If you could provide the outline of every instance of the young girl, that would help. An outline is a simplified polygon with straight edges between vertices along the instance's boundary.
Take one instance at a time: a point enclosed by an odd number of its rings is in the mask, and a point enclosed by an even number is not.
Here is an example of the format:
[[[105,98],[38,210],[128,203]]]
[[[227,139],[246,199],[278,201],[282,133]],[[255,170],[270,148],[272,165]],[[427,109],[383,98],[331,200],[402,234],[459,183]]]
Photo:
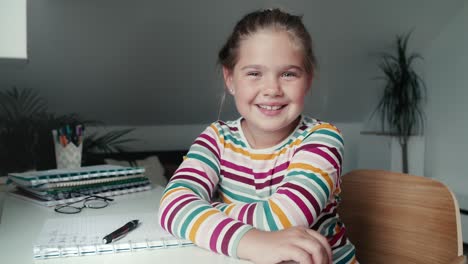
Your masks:
[[[343,140],[341,134],[333,125],[301,115],[305,98],[313,79],[315,63],[310,37],[300,18],[277,9],[252,12],[238,22],[226,43],[219,53],[219,61],[222,66],[224,79],[228,92],[233,96],[241,119],[226,122],[218,121],[213,123],[195,140],[183,162],[173,176],[167,186],[161,201],[159,220],[162,227],[175,236],[193,241],[198,246],[230,256],[251,260],[256,263],[274,263],[291,260],[303,263],[356,263],[354,246],[347,240],[345,229],[336,212],[339,200],[341,167],[343,155]],[[221,202],[214,201],[215,192],[219,194]]]

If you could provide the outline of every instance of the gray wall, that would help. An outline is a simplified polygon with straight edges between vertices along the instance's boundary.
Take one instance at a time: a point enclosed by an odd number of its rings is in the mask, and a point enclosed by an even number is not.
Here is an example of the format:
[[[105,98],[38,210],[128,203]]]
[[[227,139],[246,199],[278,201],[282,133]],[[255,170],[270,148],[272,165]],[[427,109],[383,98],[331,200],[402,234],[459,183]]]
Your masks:
[[[215,0],[192,1],[184,0],[161,1],[157,0],[30,0],[28,4],[28,61],[16,64],[0,64],[0,89],[6,89],[13,85],[36,89],[48,100],[51,111],[58,113],[77,112],[87,118],[101,120],[110,125],[179,125],[208,123],[217,118],[218,106],[223,88],[216,66],[216,54],[228,35],[234,24],[246,12],[265,7],[282,7],[295,13],[304,15],[303,19],[313,37],[320,68],[307,101],[306,112],[315,117],[332,122],[361,122],[374,105],[376,97],[380,90],[378,84],[371,79],[377,75],[375,53],[388,49],[395,35],[414,29],[413,46],[419,50],[430,42],[456,10],[463,4],[465,0],[405,0],[381,1],[367,0],[341,1],[298,0],[292,1],[253,0],[249,1]],[[229,100],[222,117],[227,120],[238,116]]]
[[[468,174],[466,168],[468,144],[467,136],[468,132],[468,36],[468,5],[465,5],[424,52],[425,59],[424,72],[429,94],[427,108],[426,147],[425,160],[425,175],[442,180],[450,186],[454,191],[468,195]]]
[[[468,133],[468,48],[468,4],[465,5],[424,52],[426,59],[424,66],[426,82],[428,86],[429,98],[426,111],[427,115],[426,141],[425,146],[425,175],[440,180],[450,187],[457,197],[460,207],[468,211],[468,176],[466,168],[468,143],[467,137]],[[468,215],[461,215],[462,235],[464,242],[468,244]]]

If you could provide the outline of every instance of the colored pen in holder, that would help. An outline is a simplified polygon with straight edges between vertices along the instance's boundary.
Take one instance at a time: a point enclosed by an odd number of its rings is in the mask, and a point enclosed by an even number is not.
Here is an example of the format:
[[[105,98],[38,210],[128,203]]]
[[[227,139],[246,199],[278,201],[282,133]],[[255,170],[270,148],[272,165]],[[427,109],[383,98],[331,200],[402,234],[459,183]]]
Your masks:
[[[55,151],[56,163],[58,169],[66,169],[77,168],[81,167],[82,154],[83,138],[83,133],[84,131],[82,126],[78,124],[75,128],[68,125],[66,126],[52,131],[53,138]]]

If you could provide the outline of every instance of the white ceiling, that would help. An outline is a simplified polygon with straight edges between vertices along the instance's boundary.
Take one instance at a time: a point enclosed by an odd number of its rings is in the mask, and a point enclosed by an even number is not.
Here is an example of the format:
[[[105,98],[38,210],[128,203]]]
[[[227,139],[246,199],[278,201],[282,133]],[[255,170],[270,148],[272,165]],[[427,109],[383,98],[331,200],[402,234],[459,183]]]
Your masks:
[[[306,112],[321,119],[337,122],[352,122],[364,120],[376,103],[380,84],[371,78],[378,76],[376,53],[389,50],[396,34],[401,34],[413,30],[410,48],[423,54],[424,50],[457,12],[466,4],[466,0],[414,0],[292,1],[238,1],[202,0],[198,1],[118,0],[28,0],[28,41],[29,59],[26,64],[0,64],[0,89],[5,89],[13,85],[36,89],[48,102],[52,111],[59,113],[77,112],[85,117],[104,121],[111,125],[206,124],[216,119],[223,88],[219,72],[216,67],[217,53],[236,21],[247,12],[258,8],[281,7],[294,13],[303,15],[303,19],[313,38],[319,63],[319,73],[308,98]],[[229,99],[223,110],[222,119],[234,118],[237,114]]]

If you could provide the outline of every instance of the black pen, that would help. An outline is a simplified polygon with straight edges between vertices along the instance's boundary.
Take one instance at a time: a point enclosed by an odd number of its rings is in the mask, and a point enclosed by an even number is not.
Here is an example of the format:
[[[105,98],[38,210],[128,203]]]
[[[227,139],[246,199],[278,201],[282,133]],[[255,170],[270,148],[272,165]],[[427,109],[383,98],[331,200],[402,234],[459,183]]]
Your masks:
[[[103,243],[106,244],[110,243],[125,235],[136,228],[138,226],[139,220],[132,220],[123,226],[119,228],[111,233],[107,235],[103,238]]]

